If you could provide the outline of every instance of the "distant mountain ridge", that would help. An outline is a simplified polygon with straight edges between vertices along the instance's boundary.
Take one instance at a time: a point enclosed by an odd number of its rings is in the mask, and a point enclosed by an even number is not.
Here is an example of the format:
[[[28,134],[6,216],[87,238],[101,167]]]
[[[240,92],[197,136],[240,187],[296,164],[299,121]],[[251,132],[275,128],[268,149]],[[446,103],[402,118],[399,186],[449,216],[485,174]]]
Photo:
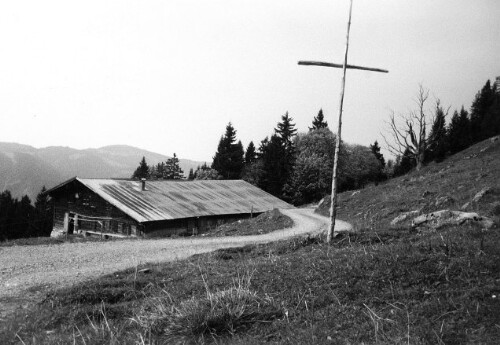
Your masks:
[[[52,146],[38,149],[28,145],[13,143],[0,142],[0,191],[9,190],[13,196],[18,198],[26,194],[33,200],[44,185],[49,188],[74,176],[86,178],[130,178],[144,155],[149,166],[166,160],[171,157],[127,145],[114,145],[93,149],[85,149],[81,150],[59,146]],[[194,169],[204,163],[180,158],[179,163],[187,177],[190,168]]]

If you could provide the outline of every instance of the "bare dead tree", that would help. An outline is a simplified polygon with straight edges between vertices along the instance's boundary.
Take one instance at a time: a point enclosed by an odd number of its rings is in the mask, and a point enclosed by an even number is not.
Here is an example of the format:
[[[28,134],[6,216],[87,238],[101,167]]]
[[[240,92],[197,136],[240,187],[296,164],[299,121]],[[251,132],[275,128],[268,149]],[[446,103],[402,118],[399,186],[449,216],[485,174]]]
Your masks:
[[[428,113],[426,109],[426,104],[429,98],[429,90],[420,85],[415,101],[417,105],[417,109],[405,115],[396,116],[393,111],[388,122],[389,130],[388,129],[389,137],[382,135],[389,151],[398,156],[408,156],[416,161],[416,169],[420,170],[423,165],[425,158],[425,153],[433,141],[432,137],[427,135],[427,130],[434,120],[433,115]]]

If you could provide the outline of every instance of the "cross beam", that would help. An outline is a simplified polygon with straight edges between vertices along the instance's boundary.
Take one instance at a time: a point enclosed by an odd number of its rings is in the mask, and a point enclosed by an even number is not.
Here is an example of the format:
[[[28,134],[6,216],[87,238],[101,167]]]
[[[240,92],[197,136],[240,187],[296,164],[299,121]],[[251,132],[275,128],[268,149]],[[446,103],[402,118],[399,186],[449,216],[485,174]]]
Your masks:
[[[352,65],[348,65],[347,62],[349,43],[349,38],[353,0],[350,0],[350,4],[346,40],[346,46],[343,64],[337,64],[324,62],[306,61],[299,61],[298,65],[307,65],[327,67],[342,68],[343,70],[343,75],[342,79],[338,120],[338,127],[335,150],[332,185],[330,213],[330,225],[327,236],[327,242],[330,243],[334,233],[336,217],[337,199],[337,183],[338,161],[341,139],[341,130],[342,120],[343,104],[345,89],[346,69],[357,69],[377,72],[388,73],[388,71],[383,69],[364,67]]]
[[[314,66],[329,67],[338,68],[342,68],[345,67],[341,64],[330,63],[326,62],[308,61],[299,61],[298,63],[299,65]],[[354,65],[351,65],[347,64],[346,67],[348,69],[355,69],[362,70],[371,71],[375,72],[388,73],[388,70],[376,68],[358,66]]]

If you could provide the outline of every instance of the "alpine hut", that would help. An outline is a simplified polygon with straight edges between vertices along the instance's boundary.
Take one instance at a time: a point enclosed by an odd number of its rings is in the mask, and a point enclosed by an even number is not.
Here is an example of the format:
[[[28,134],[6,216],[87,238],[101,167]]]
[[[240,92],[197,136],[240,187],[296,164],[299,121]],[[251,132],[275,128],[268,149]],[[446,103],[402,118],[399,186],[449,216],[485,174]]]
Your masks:
[[[130,236],[153,237],[187,234],[195,234],[205,232],[223,223],[249,217],[277,208],[292,208],[293,206],[242,180],[197,180],[193,181],[161,180],[145,181],[117,179],[90,179],[74,177],[54,187],[47,191],[54,203],[53,236],[72,233],[97,234],[104,236]]]

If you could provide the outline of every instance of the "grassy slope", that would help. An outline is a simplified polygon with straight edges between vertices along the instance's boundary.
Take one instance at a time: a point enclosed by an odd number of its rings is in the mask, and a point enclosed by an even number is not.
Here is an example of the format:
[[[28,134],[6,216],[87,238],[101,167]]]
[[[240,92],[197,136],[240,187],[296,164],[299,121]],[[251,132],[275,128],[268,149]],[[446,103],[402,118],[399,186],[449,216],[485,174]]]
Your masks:
[[[378,229],[388,227],[391,221],[403,212],[418,210],[422,213],[427,213],[443,209],[449,209],[458,210],[484,188],[489,187],[494,191],[479,204],[470,204],[466,210],[479,212],[483,216],[496,217],[498,222],[500,198],[500,138],[493,142],[490,138],[438,163],[431,163],[419,172],[415,171],[403,176],[388,181],[377,186],[370,186],[357,192],[347,192],[339,195],[339,205],[338,218],[347,220],[352,223],[359,229]],[[316,211],[326,216],[329,211],[329,197],[326,202]]]
[[[500,336],[500,231],[486,231],[465,225],[439,230],[414,231],[404,229],[368,230],[335,239],[334,246],[328,246],[315,239],[298,239],[272,244],[230,249],[193,257],[188,260],[158,265],[149,265],[147,274],[133,269],[69,288],[52,292],[41,304],[18,314],[0,326],[0,338],[5,343],[16,342],[53,344],[202,343],[207,342],[239,344],[272,343],[293,344],[381,344],[394,343],[429,344],[496,344]],[[347,200],[366,193],[367,205],[351,202],[351,206],[370,215],[375,214],[375,203],[381,199],[383,212],[376,224],[381,226],[402,211],[413,210],[418,201],[428,206],[432,197],[421,197],[425,190],[431,191],[433,199],[445,194],[455,199],[456,205],[467,201],[483,187],[497,184],[499,158],[497,145],[473,158],[483,162],[464,166],[469,161],[456,157],[430,167],[420,175],[414,174],[361,192],[354,197],[343,195]],[[452,173],[453,182],[448,182],[445,175],[439,184],[432,178],[443,168]],[[365,215],[354,217],[361,228]],[[460,155],[477,152],[477,147]],[[409,186],[403,186],[403,179],[408,179]],[[460,193],[452,193],[461,185]],[[388,197],[381,196],[382,192],[389,193]],[[398,183],[405,191],[397,190]],[[496,201],[490,199],[486,207]]]

